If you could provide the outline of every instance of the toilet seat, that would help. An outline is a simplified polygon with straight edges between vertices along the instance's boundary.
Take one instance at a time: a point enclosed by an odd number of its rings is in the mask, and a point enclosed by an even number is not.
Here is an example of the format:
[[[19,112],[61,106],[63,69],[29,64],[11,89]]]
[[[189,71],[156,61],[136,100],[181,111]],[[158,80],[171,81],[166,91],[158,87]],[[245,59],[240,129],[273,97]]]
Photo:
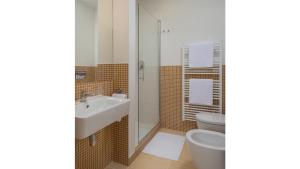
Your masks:
[[[195,129],[187,132],[186,136],[189,141],[196,145],[210,149],[216,150],[225,151],[225,134],[218,132],[206,130],[200,129]]]
[[[225,125],[225,115],[223,114],[217,113],[201,112],[196,114],[196,120],[199,121],[206,123],[218,125]]]

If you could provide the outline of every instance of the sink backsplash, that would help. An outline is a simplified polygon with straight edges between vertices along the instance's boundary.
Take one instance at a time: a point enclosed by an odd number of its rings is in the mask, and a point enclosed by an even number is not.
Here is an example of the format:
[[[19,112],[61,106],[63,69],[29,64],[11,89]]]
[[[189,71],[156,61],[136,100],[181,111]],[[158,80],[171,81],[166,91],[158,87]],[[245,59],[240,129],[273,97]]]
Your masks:
[[[111,96],[113,92],[114,91],[118,89],[119,89],[125,92],[124,93],[128,94],[128,64],[124,63],[125,64],[98,64],[97,67],[83,66],[76,66],[75,69],[77,71],[82,71],[86,72],[86,78],[82,80],[76,80],[75,83],[75,99],[79,99],[80,97],[80,93],[83,89],[85,92],[92,93],[100,93],[103,95]]]
[[[94,82],[95,80],[95,75],[96,67],[92,66],[75,66],[75,72],[85,72],[85,78],[83,79],[76,79],[76,82]]]
[[[99,64],[96,69],[95,76],[95,80],[98,81],[112,81],[113,83],[113,91],[119,89],[123,91],[127,94],[128,94],[128,64]]]
[[[95,81],[93,82],[85,82],[75,83],[75,100],[79,99],[81,91],[84,91],[88,93],[92,93],[98,95],[104,95],[111,96],[113,92],[113,82],[111,81]]]
[[[82,91],[83,89],[85,92],[106,95],[112,95],[113,91],[115,91],[118,89],[122,90],[126,94],[128,95],[128,64],[124,63],[125,64],[99,64],[95,67],[87,66],[77,66],[75,67],[75,71],[82,71],[86,72],[86,76],[84,79],[80,80],[75,80],[75,99],[79,99],[81,90]]]

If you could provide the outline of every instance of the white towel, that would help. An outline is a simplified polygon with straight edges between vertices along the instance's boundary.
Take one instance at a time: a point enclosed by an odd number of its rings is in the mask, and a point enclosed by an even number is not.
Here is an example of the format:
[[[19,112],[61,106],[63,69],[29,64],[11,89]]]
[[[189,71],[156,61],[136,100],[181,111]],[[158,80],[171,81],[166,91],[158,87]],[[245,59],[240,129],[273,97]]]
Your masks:
[[[198,104],[205,105],[212,105],[213,103],[213,80],[209,79],[190,79],[189,82],[189,89],[190,87],[189,94],[189,103],[191,104],[195,104],[200,105]]]
[[[191,44],[189,46],[189,66],[192,67],[212,67],[213,65],[214,44],[213,42],[201,42],[203,43]]]

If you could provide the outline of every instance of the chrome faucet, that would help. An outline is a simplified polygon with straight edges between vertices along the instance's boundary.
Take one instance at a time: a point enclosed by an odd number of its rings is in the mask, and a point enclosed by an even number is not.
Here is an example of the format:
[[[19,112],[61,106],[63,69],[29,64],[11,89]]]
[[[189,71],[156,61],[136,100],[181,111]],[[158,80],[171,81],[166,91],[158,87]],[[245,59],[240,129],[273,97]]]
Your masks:
[[[93,96],[93,94],[92,93],[88,93],[84,91],[81,91],[80,98],[80,102],[84,102],[88,101],[86,100],[88,96]]]

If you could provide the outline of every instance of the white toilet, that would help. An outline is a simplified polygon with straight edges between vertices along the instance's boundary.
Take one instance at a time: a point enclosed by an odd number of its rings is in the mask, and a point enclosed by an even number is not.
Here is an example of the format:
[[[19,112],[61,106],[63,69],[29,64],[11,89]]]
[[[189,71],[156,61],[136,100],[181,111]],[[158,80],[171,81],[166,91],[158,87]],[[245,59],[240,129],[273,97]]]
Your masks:
[[[201,112],[196,115],[198,129],[191,130],[187,132],[186,136],[191,154],[195,164],[198,169],[225,169],[225,114]]]

